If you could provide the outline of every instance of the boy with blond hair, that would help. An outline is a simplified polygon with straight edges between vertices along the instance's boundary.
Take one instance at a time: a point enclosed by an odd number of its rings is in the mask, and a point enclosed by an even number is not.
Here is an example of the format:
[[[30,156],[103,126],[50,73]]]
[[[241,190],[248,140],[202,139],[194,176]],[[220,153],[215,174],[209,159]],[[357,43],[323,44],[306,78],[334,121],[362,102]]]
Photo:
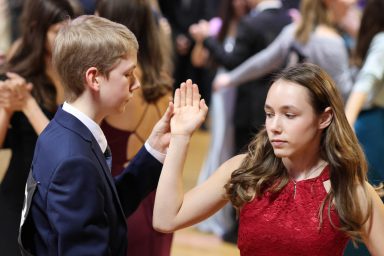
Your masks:
[[[175,105],[171,102],[163,117],[155,126],[147,142],[123,173],[115,179],[111,176],[109,162],[111,157],[106,139],[98,124],[108,115],[124,111],[126,104],[140,85],[134,74],[137,63],[138,44],[134,35],[124,26],[96,16],[81,16],[66,25],[57,36],[53,53],[53,61],[64,86],[67,100],[58,110],[54,118],[38,138],[33,161],[26,188],[26,194],[19,236],[19,242],[23,255],[125,255],[127,246],[125,217],[132,213],[144,197],[156,188],[171,133],[170,121],[173,117],[172,127],[190,127],[196,129],[205,115],[207,110],[204,104],[189,106],[190,102],[200,100],[198,89],[189,82],[180,89],[176,98],[184,98]],[[182,124],[176,120],[183,120]]]

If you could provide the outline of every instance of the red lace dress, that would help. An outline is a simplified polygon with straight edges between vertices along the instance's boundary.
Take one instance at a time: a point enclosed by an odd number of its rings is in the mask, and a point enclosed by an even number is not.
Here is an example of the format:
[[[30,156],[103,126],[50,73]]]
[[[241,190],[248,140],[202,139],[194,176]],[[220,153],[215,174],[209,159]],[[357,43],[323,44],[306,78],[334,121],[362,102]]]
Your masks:
[[[338,227],[340,223],[338,215],[333,206],[330,211],[331,222],[328,216],[328,209],[327,204],[324,208],[323,213],[323,222],[320,227],[319,212],[319,208],[327,193],[324,187],[323,182],[329,179],[329,169],[327,166],[318,177],[311,179],[296,182],[296,186],[293,181],[288,183],[278,195],[273,195],[267,191],[261,198],[256,198],[241,209],[240,216],[238,242],[238,246],[242,256],[249,256],[253,255],[262,256],[288,256],[311,255],[315,256],[342,255],[347,243],[348,238],[343,232],[339,231],[332,226],[331,220],[334,226]]]

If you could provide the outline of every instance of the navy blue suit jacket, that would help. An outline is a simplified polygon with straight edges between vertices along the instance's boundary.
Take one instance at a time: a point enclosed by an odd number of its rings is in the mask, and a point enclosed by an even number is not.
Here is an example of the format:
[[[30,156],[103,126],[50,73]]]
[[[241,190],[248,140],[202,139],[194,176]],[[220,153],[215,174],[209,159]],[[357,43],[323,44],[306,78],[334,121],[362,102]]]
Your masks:
[[[134,211],[142,199],[150,192],[156,188],[162,165],[143,147],[122,174],[114,179],[111,174],[103,154],[97,142],[88,128],[75,117],[59,108],[54,118],[39,137],[36,146],[30,173],[27,183],[19,240],[24,255],[84,255],[125,255],[127,244],[126,223],[124,218]]]

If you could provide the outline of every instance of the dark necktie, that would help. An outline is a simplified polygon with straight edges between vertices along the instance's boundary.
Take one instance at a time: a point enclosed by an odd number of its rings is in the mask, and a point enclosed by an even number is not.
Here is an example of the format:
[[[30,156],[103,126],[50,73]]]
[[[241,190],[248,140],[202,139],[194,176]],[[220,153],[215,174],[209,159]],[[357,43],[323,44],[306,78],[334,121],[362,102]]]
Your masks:
[[[104,153],[104,156],[108,166],[111,171],[112,169],[112,154],[109,146],[107,144],[107,147]]]

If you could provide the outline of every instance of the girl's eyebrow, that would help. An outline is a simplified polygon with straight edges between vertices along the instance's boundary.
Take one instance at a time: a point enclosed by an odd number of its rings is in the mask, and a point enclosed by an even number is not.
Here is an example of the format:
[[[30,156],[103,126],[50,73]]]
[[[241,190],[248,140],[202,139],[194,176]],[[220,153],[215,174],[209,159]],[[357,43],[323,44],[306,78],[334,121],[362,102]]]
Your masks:
[[[297,110],[297,107],[296,107],[292,105],[285,105],[280,107],[279,108],[279,109],[284,110],[290,110],[294,109],[292,110]],[[267,104],[265,104],[264,109],[273,109],[272,107]]]

